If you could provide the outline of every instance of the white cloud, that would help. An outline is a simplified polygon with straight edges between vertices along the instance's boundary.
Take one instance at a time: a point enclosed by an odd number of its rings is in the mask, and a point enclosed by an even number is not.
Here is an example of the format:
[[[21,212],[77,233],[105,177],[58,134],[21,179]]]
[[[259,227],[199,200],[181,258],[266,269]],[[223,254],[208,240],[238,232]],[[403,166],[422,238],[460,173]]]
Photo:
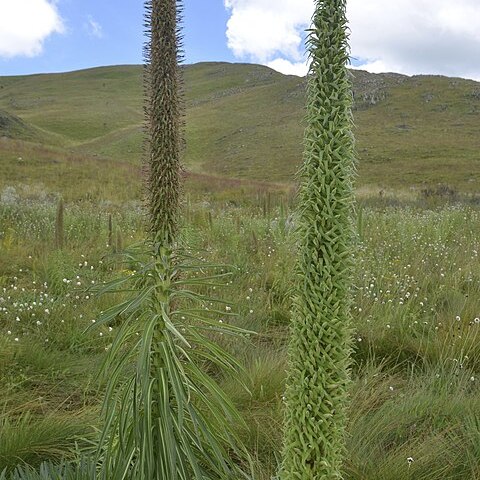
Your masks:
[[[312,0],[224,0],[226,8],[230,10],[231,14],[227,24],[227,32],[228,46],[238,58],[245,58],[262,63],[267,63],[279,58],[283,58],[295,63],[303,62],[304,58],[302,43],[303,33],[308,24],[312,9]]]
[[[32,57],[41,54],[45,39],[54,33],[60,33],[64,32],[64,25],[53,1],[45,0],[0,0],[0,57],[4,57],[8,58],[18,56],[25,56]]]
[[[347,0],[351,32],[352,56],[361,60],[364,68],[374,72],[391,71],[408,74],[431,73],[480,79],[480,0],[397,0],[393,1],[379,0]],[[304,63],[303,50],[303,32],[308,25],[314,9],[314,0],[223,0],[231,15],[227,27],[228,45],[237,57],[269,65],[283,73],[303,72],[299,65]]]
[[[103,29],[101,25],[90,15],[87,18],[87,22],[85,23],[85,27],[87,30],[90,36],[98,38],[103,38]]]
[[[399,66],[394,66],[390,63],[386,63],[381,60],[376,60],[374,61],[367,61],[359,65],[352,65],[351,68],[361,70],[365,70],[372,73],[377,73],[394,72],[399,73],[401,69]]]
[[[299,62],[295,63],[290,61],[283,58],[277,58],[268,62],[267,66],[277,71],[287,75],[295,75],[301,77],[305,76],[308,72],[309,67],[307,62]]]
[[[430,73],[474,78],[480,76],[480,3],[476,0],[400,0],[387,3],[383,0],[349,0],[348,7],[352,33],[351,38],[352,54],[364,60],[368,66],[372,65],[378,67],[382,62],[386,71],[395,71],[407,74]]]

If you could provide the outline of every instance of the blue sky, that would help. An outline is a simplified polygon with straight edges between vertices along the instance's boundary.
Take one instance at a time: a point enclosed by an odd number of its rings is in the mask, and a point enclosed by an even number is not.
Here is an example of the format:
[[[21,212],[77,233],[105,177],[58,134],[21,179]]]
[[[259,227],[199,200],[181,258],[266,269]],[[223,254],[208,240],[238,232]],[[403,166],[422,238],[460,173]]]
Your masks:
[[[9,75],[48,72],[67,71],[103,65],[128,64],[142,63],[143,24],[143,1],[121,0],[58,0],[57,9],[63,21],[64,33],[53,33],[44,40],[42,53],[34,57],[18,56],[11,58],[0,58],[0,75]],[[184,44],[187,63],[193,63],[208,60],[218,60],[235,61],[234,56],[227,46],[226,35],[226,25],[228,14],[221,0],[186,0],[184,19]],[[97,30],[92,26],[92,22],[97,25]]]
[[[0,0],[0,75],[8,75],[64,71],[106,65],[142,63],[143,0]],[[480,0],[464,0],[347,0],[347,13],[350,21],[352,54],[355,66],[377,73],[389,71],[407,74],[440,74],[480,80]],[[314,8],[314,0],[184,0],[185,8],[184,30],[186,63],[204,61],[240,61],[264,64],[284,73],[302,75],[306,74],[308,67],[304,52],[304,33],[309,24]]]

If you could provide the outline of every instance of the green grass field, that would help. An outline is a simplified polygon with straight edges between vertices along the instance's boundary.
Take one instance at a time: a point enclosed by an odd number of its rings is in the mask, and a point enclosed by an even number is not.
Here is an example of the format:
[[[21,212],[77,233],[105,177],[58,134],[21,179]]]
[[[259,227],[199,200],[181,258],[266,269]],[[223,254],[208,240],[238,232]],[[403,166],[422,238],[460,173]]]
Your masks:
[[[374,76],[357,71],[355,112],[359,157],[356,263],[353,312],[354,346],[345,480],[480,480],[480,216],[476,192],[478,178],[478,83],[463,80],[433,77]],[[101,312],[120,298],[97,297],[91,289],[109,279],[131,273],[112,252],[144,239],[141,169],[141,67],[103,67],[69,74],[0,78],[0,392],[0,469],[8,480],[17,465],[36,469],[44,462],[73,462],[71,479],[92,479],[91,466],[78,462],[78,457],[89,453],[101,427],[100,409],[105,385],[96,377],[121,321],[96,328],[95,324]],[[231,277],[213,293],[228,302],[224,320],[256,332],[240,341],[218,340],[242,362],[247,391],[225,376],[217,378],[247,423],[237,427],[254,460],[255,480],[270,480],[275,474],[281,445],[282,409],[294,257],[294,171],[301,158],[303,81],[252,65],[200,64],[186,68],[187,138],[183,237],[197,255],[213,263],[230,265]],[[55,216],[59,196],[65,199],[65,247],[55,248]],[[54,479],[44,470],[28,479]],[[113,238],[109,239],[109,215],[113,220]]]
[[[480,416],[480,319],[480,269],[479,264],[480,212],[474,207],[453,205],[435,209],[363,206],[359,217],[353,314],[355,343],[346,479],[480,479]],[[96,297],[88,289],[113,276],[129,274],[117,262],[108,243],[108,215],[112,215],[115,229],[120,229],[123,246],[142,239],[143,219],[140,204],[131,201],[122,204],[78,202],[67,203],[65,217],[66,247],[60,251],[54,248],[55,202],[46,198],[18,197],[13,200],[4,195],[0,209],[0,345],[0,386],[2,393],[0,441],[0,470],[22,463],[34,466],[45,460],[73,459],[79,452],[87,451],[100,426],[102,387],[95,375],[119,325],[85,331],[114,299]],[[259,192],[244,192],[243,202],[237,191],[237,201],[208,197],[191,189],[185,211],[184,237],[206,260],[233,266],[228,285],[215,291],[238,316],[223,319],[257,332],[242,342],[222,342],[242,361],[250,394],[228,378],[218,378],[243,415],[249,428],[240,431],[255,461],[256,479],[267,480],[274,474],[281,445],[282,401],[293,263],[291,234],[295,221],[283,196]]]

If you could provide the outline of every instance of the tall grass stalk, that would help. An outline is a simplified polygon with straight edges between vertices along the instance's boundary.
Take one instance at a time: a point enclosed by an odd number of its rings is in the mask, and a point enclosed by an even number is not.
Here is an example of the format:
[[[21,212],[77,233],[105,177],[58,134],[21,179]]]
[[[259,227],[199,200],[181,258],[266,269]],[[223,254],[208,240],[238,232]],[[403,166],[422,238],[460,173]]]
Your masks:
[[[113,245],[113,222],[112,215],[113,214],[109,213],[108,218],[108,236],[107,244],[110,249]]]
[[[58,203],[55,222],[55,245],[57,249],[62,249],[64,245],[64,204],[63,199],[60,199]]]

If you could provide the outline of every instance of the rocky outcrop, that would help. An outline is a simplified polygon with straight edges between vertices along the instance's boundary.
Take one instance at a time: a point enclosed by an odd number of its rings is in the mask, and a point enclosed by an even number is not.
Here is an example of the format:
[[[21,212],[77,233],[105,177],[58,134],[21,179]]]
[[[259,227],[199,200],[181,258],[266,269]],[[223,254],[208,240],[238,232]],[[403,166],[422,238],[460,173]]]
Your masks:
[[[33,138],[35,135],[34,129],[31,127],[18,117],[12,114],[6,112],[0,109],[0,137],[17,138],[21,138],[26,139]]]

